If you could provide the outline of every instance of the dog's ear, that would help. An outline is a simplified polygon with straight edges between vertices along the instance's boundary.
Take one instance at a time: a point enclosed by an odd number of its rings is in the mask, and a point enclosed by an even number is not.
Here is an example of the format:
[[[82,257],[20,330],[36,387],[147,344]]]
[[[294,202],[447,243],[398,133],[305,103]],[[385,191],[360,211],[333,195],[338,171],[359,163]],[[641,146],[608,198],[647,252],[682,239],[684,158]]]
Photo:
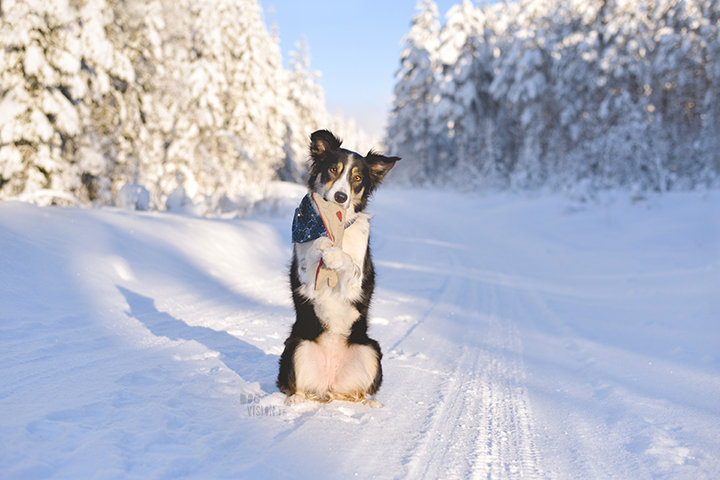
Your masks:
[[[322,160],[329,151],[339,150],[342,143],[342,141],[340,140],[327,130],[321,130],[314,132],[311,136],[310,153],[313,161],[317,161]]]
[[[371,150],[367,155],[366,158],[373,181],[375,185],[379,184],[390,170],[394,167],[395,163],[402,159],[399,157],[387,157]]]

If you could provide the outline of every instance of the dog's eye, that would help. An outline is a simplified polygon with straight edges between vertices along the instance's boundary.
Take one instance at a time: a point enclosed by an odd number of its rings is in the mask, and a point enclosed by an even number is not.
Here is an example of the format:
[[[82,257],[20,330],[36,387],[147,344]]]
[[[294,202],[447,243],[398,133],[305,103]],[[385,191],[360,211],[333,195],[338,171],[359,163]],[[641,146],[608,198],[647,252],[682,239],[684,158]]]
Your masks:
[[[337,167],[334,166],[330,168],[329,171],[332,174],[336,174],[338,171]]]
[[[353,181],[357,183],[361,182],[362,178],[360,175],[356,175],[353,177]]]

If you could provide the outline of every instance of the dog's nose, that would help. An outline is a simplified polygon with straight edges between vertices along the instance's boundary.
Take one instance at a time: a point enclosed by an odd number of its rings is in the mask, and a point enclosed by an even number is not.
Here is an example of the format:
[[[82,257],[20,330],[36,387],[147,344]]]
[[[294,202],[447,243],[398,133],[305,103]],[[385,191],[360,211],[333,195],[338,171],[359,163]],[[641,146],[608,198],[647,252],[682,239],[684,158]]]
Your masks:
[[[336,192],[334,196],[335,201],[339,204],[345,203],[348,197],[347,194],[346,194],[342,192]]]

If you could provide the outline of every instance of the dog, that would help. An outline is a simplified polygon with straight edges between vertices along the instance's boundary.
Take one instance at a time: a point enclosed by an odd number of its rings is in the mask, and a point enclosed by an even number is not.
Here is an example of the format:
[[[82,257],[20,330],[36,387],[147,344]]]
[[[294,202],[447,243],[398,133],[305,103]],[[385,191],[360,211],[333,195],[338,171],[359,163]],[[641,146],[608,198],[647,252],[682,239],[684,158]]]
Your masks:
[[[290,282],[296,318],[280,359],[277,387],[288,396],[286,403],[291,404],[309,400],[324,402],[339,400],[361,402],[376,408],[381,405],[367,396],[376,394],[382,382],[381,351],[379,344],[368,336],[368,314],[375,283],[375,274],[369,246],[370,218],[365,211],[369,198],[400,158],[384,156],[371,150],[365,157],[341,147],[341,140],[327,130],[318,130],[311,135],[308,183],[309,192],[297,210],[293,223],[294,248],[290,272]],[[317,220],[319,213],[317,205],[311,201],[314,193],[346,212],[342,248],[335,247],[328,236],[302,236],[308,230],[300,228],[303,218],[311,217]],[[337,283],[316,288],[316,266],[319,262],[337,274]]]

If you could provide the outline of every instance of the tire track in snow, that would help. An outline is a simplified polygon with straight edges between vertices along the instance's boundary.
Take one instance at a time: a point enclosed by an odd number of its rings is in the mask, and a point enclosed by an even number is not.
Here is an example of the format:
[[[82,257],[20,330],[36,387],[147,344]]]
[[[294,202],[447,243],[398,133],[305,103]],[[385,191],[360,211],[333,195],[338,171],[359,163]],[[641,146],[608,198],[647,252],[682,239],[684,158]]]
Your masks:
[[[422,320],[412,326],[393,348],[397,347],[423,323],[448,321],[444,316],[448,308],[460,307],[461,316],[453,318],[467,334],[462,336],[461,350],[452,372],[441,386],[442,397],[431,413],[415,450],[408,462],[408,478],[544,478],[540,463],[540,456],[533,440],[532,424],[527,393],[523,385],[524,373],[519,336],[510,320],[499,317],[503,308],[495,285],[470,281],[451,274],[444,282],[438,299],[429,306]],[[454,254],[452,260],[454,272],[461,263]]]
[[[481,393],[482,405],[479,414],[486,419],[482,424],[483,430],[479,438],[486,438],[486,443],[478,442],[476,461],[473,466],[472,478],[544,478],[540,465],[540,456],[533,439],[532,421],[527,392],[523,385],[524,377],[524,369],[519,351],[520,345],[516,330],[512,325],[504,324],[496,317],[491,317],[491,325],[489,335],[484,342],[489,350],[480,353],[483,365],[483,373],[474,379]]]

